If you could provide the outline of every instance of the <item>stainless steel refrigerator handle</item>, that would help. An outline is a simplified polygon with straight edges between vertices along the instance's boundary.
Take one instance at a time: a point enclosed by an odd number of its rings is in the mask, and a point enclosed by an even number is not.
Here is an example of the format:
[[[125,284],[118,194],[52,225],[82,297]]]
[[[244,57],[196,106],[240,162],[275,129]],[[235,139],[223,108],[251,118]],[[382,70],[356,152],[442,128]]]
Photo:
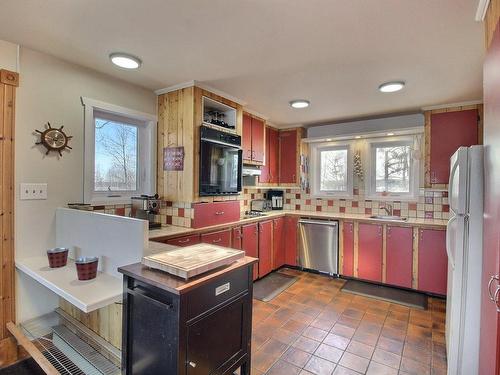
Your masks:
[[[297,222],[300,224],[314,224],[330,226],[337,226],[338,224],[338,222],[334,221],[322,221],[306,220],[302,220],[302,219]]]
[[[446,227],[446,250],[449,261],[450,261],[453,268],[454,270],[455,266],[455,263],[450,250],[450,232],[449,228],[451,223],[455,220],[456,220],[457,216],[452,216],[449,220]]]
[[[494,301],[494,297],[493,293],[491,289],[492,284],[494,280],[497,280],[498,283],[499,279],[499,275],[492,275],[490,278],[488,285],[488,295],[491,301]]]

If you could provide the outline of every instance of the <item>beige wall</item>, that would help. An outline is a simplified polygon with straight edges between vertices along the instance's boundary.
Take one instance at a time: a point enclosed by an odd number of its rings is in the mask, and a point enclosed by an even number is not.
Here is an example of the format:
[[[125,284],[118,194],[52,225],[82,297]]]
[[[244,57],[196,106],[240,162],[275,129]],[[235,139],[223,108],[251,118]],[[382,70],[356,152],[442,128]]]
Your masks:
[[[21,47],[20,54],[20,85],[17,96],[16,121],[16,159],[15,163],[16,179],[16,258],[43,255],[46,249],[54,246],[54,231],[55,207],[64,206],[69,202],[81,202],[83,198],[83,158],[84,142],[83,138],[84,108],[79,97],[83,96],[156,115],[156,95],[152,92],[82,67],[76,66],[50,56]],[[34,305],[30,299],[36,289],[43,294],[47,294],[46,290],[20,275],[17,280],[18,296],[17,311],[19,321],[35,316],[57,304],[55,296],[49,294],[44,298],[38,298],[38,303],[45,300],[46,304]],[[37,139],[33,129],[41,129],[47,121],[58,127],[63,125],[68,134],[74,137],[70,143],[72,150],[61,158],[53,154],[45,156],[42,148],[33,145]],[[19,186],[21,182],[48,183],[48,199],[43,201],[19,201]]]
[[[0,69],[4,69],[17,72],[19,68],[18,59],[18,45],[11,43],[6,41],[0,40]]]

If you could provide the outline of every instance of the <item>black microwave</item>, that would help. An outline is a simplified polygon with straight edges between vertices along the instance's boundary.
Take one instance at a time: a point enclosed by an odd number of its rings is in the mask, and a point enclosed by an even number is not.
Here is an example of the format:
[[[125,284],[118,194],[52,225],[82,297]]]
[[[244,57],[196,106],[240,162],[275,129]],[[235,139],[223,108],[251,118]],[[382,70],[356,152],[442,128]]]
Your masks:
[[[242,160],[241,137],[239,136],[219,131],[205,126],[200,126],[200,133],[199,194],[201,196],[226,195],[236,195],[241,191],[242,169]]]

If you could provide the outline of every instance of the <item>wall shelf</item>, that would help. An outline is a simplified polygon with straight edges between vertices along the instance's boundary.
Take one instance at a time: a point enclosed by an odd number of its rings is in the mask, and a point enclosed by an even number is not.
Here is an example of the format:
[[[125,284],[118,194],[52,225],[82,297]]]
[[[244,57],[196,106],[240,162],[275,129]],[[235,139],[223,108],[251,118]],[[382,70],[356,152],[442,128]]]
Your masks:
[[[95,279],[87,281],[78,281],[76,267],[72,260],[68,260],[68,264],[64,267],[58,268],[49,268],[47,256],[42,256],[16,260],[15,264],[17,269],[40,283],[81,310],[86,313],[99,309],[112,303],[121,301],[123,289],[122,279],[105,273],[99,272]]]
[[[202,111],[203,115],[202,119],[204,125],[213,126],[223,131],[236,132],[237,116],[237,109],[207,97],[203,95],[202,100]],[[228,125],[226,126],[211,122],[211,120],[221,120]]]

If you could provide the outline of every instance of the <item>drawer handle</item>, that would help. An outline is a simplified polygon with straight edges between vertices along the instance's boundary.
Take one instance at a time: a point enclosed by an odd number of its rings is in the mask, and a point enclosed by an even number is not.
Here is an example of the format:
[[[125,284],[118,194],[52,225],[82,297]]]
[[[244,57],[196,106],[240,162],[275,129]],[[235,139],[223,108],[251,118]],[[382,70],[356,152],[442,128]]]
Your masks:
[[[140,286],[136,286],[132,288],[127,288],[129,293],[135,296],[139,296],[144,298],[160,307],[165,308],[168,310],[170,310],[174,308],[173,304],[164,302],[161,301],[148,295],[147,292],[141,289]]]
[[[211,242],[215,243],[218,243],[222,241],[222,239],[220,238],[216,239],[215,239]]]
[[[178,243],[186,243],[190,242],[190,241],[189,237],[188,239],[180,240],[178,240]]]
[[[494,296],[491,290],[491,287],[494,280],[499,280],[499,275],[492,275],[490,278],[488,285],[488,294],[491,301],[494,301]]]
[[[222,211],[217,211],[216,210],[215,215],[218,215],[219,216],[224,214],[226,212]]]
[[[191,361],[188,362],[188,363],[190,367],[195,368],[196,367],[196,363]]]

